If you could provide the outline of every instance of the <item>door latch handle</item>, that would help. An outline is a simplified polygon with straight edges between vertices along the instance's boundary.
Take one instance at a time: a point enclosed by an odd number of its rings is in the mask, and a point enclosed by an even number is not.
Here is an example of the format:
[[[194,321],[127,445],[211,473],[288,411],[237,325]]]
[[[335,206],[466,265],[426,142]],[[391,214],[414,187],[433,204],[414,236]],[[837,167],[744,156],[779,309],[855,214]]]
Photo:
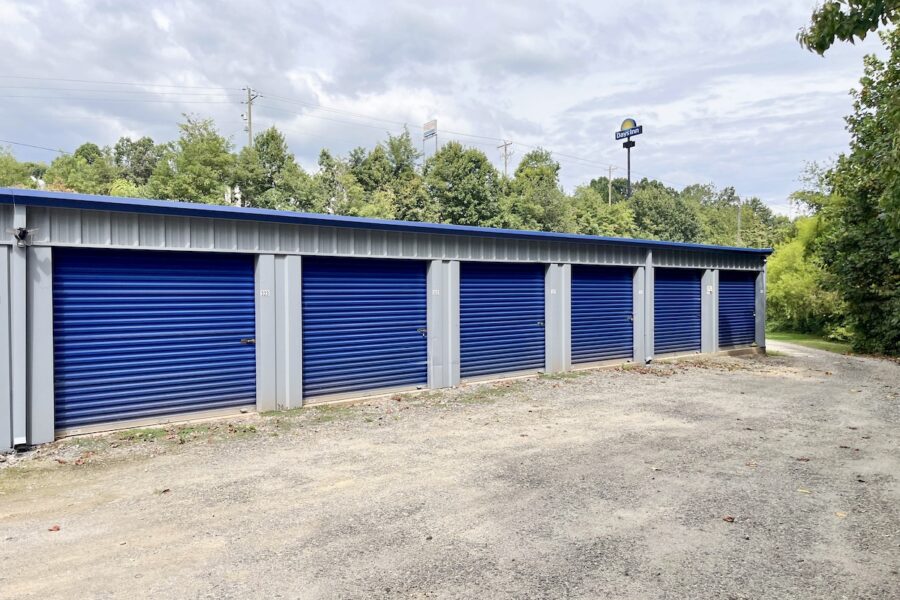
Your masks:
[[[416,331],[418,333],[423,337],[427,337],[427,328],[417,328]]]
[[[241,338],[240,341],[241,344],[254,345],[256,344],[256,339],[254,338]]]
[[[540,327],[545,327],[545,321],[538,321],[536,324]]]

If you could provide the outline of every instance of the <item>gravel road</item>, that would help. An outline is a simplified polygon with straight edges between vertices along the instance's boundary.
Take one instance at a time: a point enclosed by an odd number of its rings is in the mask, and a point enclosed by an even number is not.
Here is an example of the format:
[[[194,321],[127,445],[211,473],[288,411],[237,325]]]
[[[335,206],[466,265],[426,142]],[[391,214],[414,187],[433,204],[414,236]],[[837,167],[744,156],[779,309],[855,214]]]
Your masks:
[[[375,400],[349,407],[329,407],[66,440],[0,463],[0,597],[13,598],[705,598],[900,598],[900,365],[885,360],[841,356],[785,344],[771,344],[778,356],[718,358],[465,387],[445,393]]]

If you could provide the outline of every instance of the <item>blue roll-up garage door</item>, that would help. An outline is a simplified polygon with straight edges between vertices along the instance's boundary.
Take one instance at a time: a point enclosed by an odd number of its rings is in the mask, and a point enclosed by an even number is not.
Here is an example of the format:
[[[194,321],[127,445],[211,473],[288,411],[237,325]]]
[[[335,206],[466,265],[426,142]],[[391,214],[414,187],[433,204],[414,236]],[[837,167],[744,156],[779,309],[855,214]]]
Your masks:
[[[580,265],[572,265],[571,288],[571,358],[573,363],[580,363],[619,359],[629,359],[633,357],[633,270],[629,268]]]
[[[545,367],[544,293],[545,267],[539,264],[485,263],[466,262],[460,265],[460,365],[462,378],[530,370],[539,370]]]
[[[425,337],[427,318],[426,263],[420,261],[308,257],[303,260],[302,287],[303,349],[303,391],[306,398],[328,395],[423,385],[427,384],[427,341]]]
[[[755,285],[757,274],[753,272],[730,271],[722,270],[719,274],[719,296],[718,317],[719,347],[740,346],[749,346],[755,342]]]
[[[53,267],[56,428],[68,428],[255,404],[256,388],[255,348],[251,342],[255,334],[254,258],[250,256],[184,252],[156,252],[58,248],[54,250]]]
[[[656,268],[654,272],[654,350],[657,354],[701,351],[701,271],[689,269],[670,269]]]

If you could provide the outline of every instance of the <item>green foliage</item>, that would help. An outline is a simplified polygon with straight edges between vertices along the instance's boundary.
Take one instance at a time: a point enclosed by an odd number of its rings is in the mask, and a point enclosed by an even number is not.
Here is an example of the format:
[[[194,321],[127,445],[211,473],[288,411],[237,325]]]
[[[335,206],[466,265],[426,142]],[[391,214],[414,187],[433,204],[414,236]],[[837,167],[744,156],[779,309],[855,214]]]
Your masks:
[[[894,30],[881,36],[890,53],[886,62],[872,56],[866,57],[860,89],[854,92],[854,113],[847,118],[851,140],[849,153],[840,157],[827,178],[834,193],[822,210],[828,225],[821,249],[823,259],[847,307],[848,321],[853,333],[854,348],[861,351],[894,354],[900,353],[900,31]]]
[[[810,26],[799,31],[797,38],[802,46],[821,55],[831,47],[836,40],[854,42],[855,39],[865,40],[866,35],[880,27],[900,22],[900,0],[827,0],[816,9],[812,16]]]
[[[552,158],[551,152],[541,149],[537,149],[524,155],[511,181],[506,182],[506,189],[500,200],[500,212],[498,224],[507,228],[542,231],[572,231],[574,227],[572,210],[567,198],[560,188],[559,179],[560,164]]]
[[[232,152],[232,143],[219,134],[212,120],[185,115],[185,122],[179,125],[181,133],[179,139],[168,147],[156,166],[148,182],[149,196],[213,204],[224,204],[228,198],[236,160]]]
[[[52,189],[68,191],[75,191],[90,194],[109,194],[112,183],[117,179],[118,173],[113,160],[112,153],[109,148],[102,149],[92,142],[81,145],[72,155],[62,155],[53,160],[46,172],[44,178],[48,186]]]
[[[574,208],[574,219],[577,233],[592,235],[612,237],[633,237],[635,233],[635,225],[633,212],[627,203],[621,202],[608,203],[606,194],[601,194],[593,184],[576,188],[572,199]]]
[[[140,187],[147,184],[153,172],[166,150],[165,146],[155,144],[151,138],[146,136],[134,141],[129,137],[121,137],[113,148],[113,157],[114,163],[119,170],[119,177],[128,181]]]
[[[438,208],[439,217],[442,222],[464,225],[492,225],[497,222],[500,212],[498,197],[498,173],[482,151],[465,147],[454,141],[446,144],[426,161],[423,173],[427,193],[432,197]]]
[[[0,148],[0,187],[34,187],[34,183],[31,178],[32,174],[32,169],[28,163],[21,163],[16,160],[11,151],[5,148]]]
[[[142,187],[137,185],[132,181],[128,179],[124,179],[120,178],[113,181],[108,192],[110,196],[129,197],[134,198],[143,196],[143,191]]]
[[[838,293],[829,288],[830,279],[817,251],[822,239],[823,225],[822,215],[798,219],[795,223],[796,236],[777,246],[767,265],[767,318],[773,328],[798,332],[832,335],[842,330],[844,308]]]
[[[632,196],[628,202],[634,216],[637,237],[682,242],[701,242],[703,234],[699,206],[693,199],[680,196],[676,191],[658,182],[645,179],[636,185]]]

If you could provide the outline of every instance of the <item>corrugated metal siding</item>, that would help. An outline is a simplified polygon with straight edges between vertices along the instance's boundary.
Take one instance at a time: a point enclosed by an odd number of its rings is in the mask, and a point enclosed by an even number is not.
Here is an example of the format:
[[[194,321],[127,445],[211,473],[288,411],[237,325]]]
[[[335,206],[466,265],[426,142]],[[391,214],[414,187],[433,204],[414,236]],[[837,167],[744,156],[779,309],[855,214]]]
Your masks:
[[[719,345],[723,347],[730,346],[748,346],[754,343],[756,322],[755,315],[755,284],[757,274],[752,272],[720,271],[719,276],[719,300],[718,313]]]
[[[460,345],[461,377],[469,377],[526,370],[539,370],[545,368],[545,334],[543,323],[545,318],[544,293],[545,266],[538,264],[465,263],[460,264]]]
[[[616,359],[632,358],[633,351],[633,269],[574,265],[572,269],[571,298],[571,358],[573,363],[580,363]]]
[[[216,255],[188,253],[70,249],[55,249],[53,267],[56,428],[62,428],[255,404],[256,386],[255,347],[239,341],[255,336],[254,269],[252,256]]]
[[[662,269],[656,268],[654,273],[654,351],[658,354],[666,353],[699,351],[701,347],[701,284],[702,272],[697,270],[681,269]]]
[[[36,229],[32,238],[36,245],[88,246],[99,247],[257,253],[262,252],[327,256],[525,262],[547,261],[636,266],[643,264],[645,252],[642,248],[604,243],[578,243],[386,231],[332,227],[152,215],[57,208],[28,207],[28,225]]]
[[[421,385],[427,384],[427,341],[423,334],[427,321],[426,263],[418,261],[324,258],[304,258],[302,280],[303,356],[303,388],[305,397]]]

